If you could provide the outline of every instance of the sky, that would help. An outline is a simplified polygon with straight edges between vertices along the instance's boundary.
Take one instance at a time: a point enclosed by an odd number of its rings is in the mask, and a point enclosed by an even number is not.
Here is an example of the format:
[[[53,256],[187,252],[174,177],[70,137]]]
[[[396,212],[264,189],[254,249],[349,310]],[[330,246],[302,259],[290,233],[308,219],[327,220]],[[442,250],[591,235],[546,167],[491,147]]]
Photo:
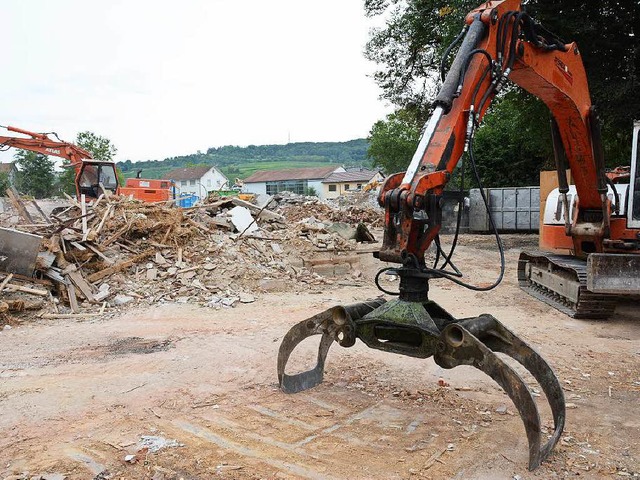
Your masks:
[[[30,131],[55,131],[64,140],[73,141],[78,132],[88,130],[109,138],[118,150],[116,161],[160,159],[225,145],[256,145],[308,141],[342,141],[366,137],[373,123],[391,111],[391,107],[379,99],[380,91],[370,76],[377,66],[365,60],[362,53],[374,21],[365,17],[361,0],[170,0],[2,0],[3,24],[0,33],[2,57],[0,125],[13,125]],[[0,161],[11,161],[11,155],[3,152]]]

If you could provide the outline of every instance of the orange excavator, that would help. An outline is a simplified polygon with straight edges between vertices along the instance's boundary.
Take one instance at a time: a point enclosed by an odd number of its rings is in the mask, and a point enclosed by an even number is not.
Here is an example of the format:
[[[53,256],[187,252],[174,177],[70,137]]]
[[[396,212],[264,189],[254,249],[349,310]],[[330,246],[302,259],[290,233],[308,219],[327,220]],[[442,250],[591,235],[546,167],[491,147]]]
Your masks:
[[[73,144],[58,139],[54,140],[44,133],[35,133],[15,127],[7,126],[8,131],[25,135],[30,138],[4,136],[0,136],[0,148],[16,148],[31,151],[45,155],[51,155],[62,158],[68,162],[65,167],[75,169],[75,182],[77,198],[81,199],[83,194],[87,200],[95,199],[107,192],[114,194],[128,196],[146,202],[167,201],[174,197],[173,183],[167,180],[127,179],[125,186],[121,188],[118,184],[116,167],[114,162],[94,159],[91,153]]]
[[[501,258],[500,274],[492,285],[474,285],[466,282],[452,260],[456,239],[448,253],[443,250],[439,237],[442,220],[443,191],[459,161],[468,162],[476,181],[480,182],[474,155],[474,133],[491,102],[509,79],[542,100],[549,108],[553,117],[552,130],[558,161],[559,183],[564,196],[561,201],[566,207],[568,188],[565,176],[565,162],[571,170],[576,190],[571,218],[560,226],[573,254],[570,259],[583,261],[588,255],[601,254],[600,260],[607,264],[611,251],[626,252],[612,262],[619,266],[625,262],[637,262],[637,231],[622,219],[612,218],[621,208],[620,199],[611,200],[608,194],[597,116],[591,103],[585,72],[578,47],[575,43],[565,44],[529,16],[521,7],[520,0],[497,0],[484,3],[468,14],[463,30],[447,53],[460,44],[434,103],[434,109],[424,128],[417,150],[406,172],[390,175],[382,186],[378,199],[385,212],[384,239],[380,251],[373,254],[381,260],[399,265],[381,269],[374,281],[381,292],[398,297],[389,301],[382,298],[349,305],[336,306],[294,325],[284,337],[279,350],[277,368],[279,384],[283,392],[294,393],[316,386],[323,381],[325,358],[333,342],[348,348],[359,339],[371,348],[418,358],[431,358],[442,368],[471,365],[487,374],[503,388],[515,405],[524,423],[529,446],[529,469],[534,470],[549,456],[560,437],[565,423],[565,398],[558,379],[547,362],[533,349],[492,315],[484,314],[470,318],[457,318],[428,298],[431,281],[445,279],[475,291],[487,291],[500,284],[505,268],[504,252],[496,229],[491,220]],[[521,376],[498,355],[505,354],[520,363],[539,383],[549,404],[554,423],[550,436],[543,432],[534,396]],[[287,363],[293,351],[305,338],[321,335],[316,365],[312,369],[294,374],[287,372]],[[379,276],[389,270],[399,278],[399,292],[390,292],[380,285]],[[533,256],[534,260],[522,259],[524,273],[536,261],[542,270],[543,260]],[[566,274],[560,261],[556,273]],[[436,249],[426,256],[432,244]]]

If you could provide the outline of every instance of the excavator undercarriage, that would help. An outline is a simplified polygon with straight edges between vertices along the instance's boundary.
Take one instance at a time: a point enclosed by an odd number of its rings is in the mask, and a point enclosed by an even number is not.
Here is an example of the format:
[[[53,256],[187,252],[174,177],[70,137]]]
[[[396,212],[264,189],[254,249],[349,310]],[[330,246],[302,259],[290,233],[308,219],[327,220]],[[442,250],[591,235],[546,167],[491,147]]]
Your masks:
[[[593,319],[605,319],[611,316],[620,302],[636,298],[640,299],[640,254],[591,254],[586,261],[570,255],[559,255],[542,252],[521,252],[518,264],[518,281],[521,288],[529,294],[568,315],[574,318]]]
[[[518,264],[518,281],[521,288],[529,294],[568,315],[575,318],[596,319],[608,318],[614,312],[617,302],[617,296],[612,294],[596,293],[590,292],[587,288],[587,265],[586,261],[567,255],[555,255],[542,252],[522,252]]]

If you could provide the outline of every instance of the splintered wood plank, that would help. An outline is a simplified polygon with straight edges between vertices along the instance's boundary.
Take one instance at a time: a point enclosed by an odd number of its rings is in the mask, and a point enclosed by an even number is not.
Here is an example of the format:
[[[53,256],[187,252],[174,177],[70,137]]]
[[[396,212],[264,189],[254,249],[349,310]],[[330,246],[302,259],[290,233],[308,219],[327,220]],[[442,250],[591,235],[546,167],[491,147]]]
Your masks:
[[[51,221],[51,220],[44,212],[34,198],[33,200],[32,198],[31,202],[43,219],[49,224],[53,223]]]
[[[4,289],[6,285],[10,282],[13,277],[13,273],[10,273],[2,282],[0,285],[0,293]]]
[[[79,312],[79,308],[77,300],[76,291],[75,287],[71,281],[67,279],[67,284],[66,284],[69,300],[70,305],[72,312],[77,313]]]
[[[87,280],[92,283],[100,280],[114,273],[116,273],[129,267],[145,259],[154,254],[155,254],[156,250],[154,249],[149,249],[123,262],[118,263],[112,266],[92,274],[87,277]]]
[[[6,193],[15,209],[17,210],[19,214],[24,220],[30,224],[35,223],[21,200],[17,191],[14,187],[10,186],[6,191]]]
[[[68,273],[67,275],[68,277],[90,303],[94,303],[96,302],[90,285],[87,282],[82,275],[81,272],[76,270]]]

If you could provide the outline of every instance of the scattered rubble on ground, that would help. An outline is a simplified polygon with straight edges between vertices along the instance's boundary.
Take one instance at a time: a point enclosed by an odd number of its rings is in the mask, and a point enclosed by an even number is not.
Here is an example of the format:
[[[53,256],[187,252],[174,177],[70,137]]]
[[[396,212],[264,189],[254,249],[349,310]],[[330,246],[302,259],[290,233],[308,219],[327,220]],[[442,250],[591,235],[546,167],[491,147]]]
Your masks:
[[[14,194],[9,199],[13,208],[0,214],[0,235],[3,240],[0,252],[0,327],[10,328],[18,323],[16,316],[36,313],[40,318],[89,318],[112,312],[138,302],[153,304],[165,302],[194,303],[218,309],[254,302],[260,291],[299,291],[332,283],[331,275],[347,272],[324,268],[322,275],[314,271],[315,267],[334,260],[315,261],[313,257],[324,252],[336,257],[345,256],[339,263],[350,270],[354,260],[349,255],[359,242],[375,242],[368,228],[378,226],[383,216],[370,202],[352,202],[346,205],[285,192],[255,204],[233,197],[214,197],[201,204],[188,208],[178,208],[169,202],[142,203],[126,197],[104,196],[85,204],[69,197],[48,215],[34,200],[27,201]]]

